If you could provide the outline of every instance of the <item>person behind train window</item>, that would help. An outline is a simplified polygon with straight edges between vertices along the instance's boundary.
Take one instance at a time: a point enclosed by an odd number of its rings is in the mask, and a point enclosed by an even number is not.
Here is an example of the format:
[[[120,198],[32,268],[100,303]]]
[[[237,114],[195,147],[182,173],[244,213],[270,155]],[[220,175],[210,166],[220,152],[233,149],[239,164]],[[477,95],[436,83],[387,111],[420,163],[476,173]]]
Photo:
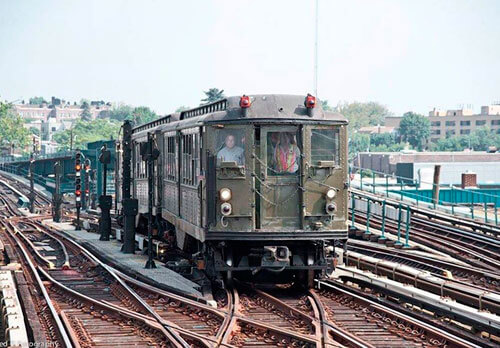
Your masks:
[[[218,162],[235,162],[239,165],[244,165],[244,149],[236,145],[235,136],[230,134],[225,137],[225,146],[218,152],[217,157]]]
[[[273,162],[275,165],[275,170],[280,173],[296,173],[299,167],[300,155],[300,151],[295,141],[293,134],[284,132],[280,132],[277,143],[274,150],[273,158]]]

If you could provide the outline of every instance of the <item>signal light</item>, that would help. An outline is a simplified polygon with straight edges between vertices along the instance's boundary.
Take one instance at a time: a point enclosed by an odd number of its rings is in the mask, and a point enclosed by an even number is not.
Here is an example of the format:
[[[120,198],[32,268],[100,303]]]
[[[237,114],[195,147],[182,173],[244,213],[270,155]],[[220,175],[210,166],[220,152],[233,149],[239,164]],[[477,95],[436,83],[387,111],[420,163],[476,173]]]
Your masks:
[[[75,171],[80,171],[81,169],[81,165],[79,164],[75,164]]]
[[[314,108],[316,105],[316,97],[315,97],[310,94],[309,93],[306,97],[304,105],[307,107],[305,108]]]
[[[249,108],[251,105],[251,101],[249,96],[244,95],[240,98],[240,102],[239,104],[241,108]]]

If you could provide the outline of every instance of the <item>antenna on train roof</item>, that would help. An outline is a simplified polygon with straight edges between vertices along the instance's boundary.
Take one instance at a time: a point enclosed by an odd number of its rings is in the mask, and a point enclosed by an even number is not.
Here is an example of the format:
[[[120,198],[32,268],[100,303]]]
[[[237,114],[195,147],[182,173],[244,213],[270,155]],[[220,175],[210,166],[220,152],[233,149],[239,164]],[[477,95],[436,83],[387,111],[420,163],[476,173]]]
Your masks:
[[[318,91],[317,87],[318,81],[318,23],[319,9],[318,11],[319,5],[319,0],[316,0],[315,17],[315,36],[314,57],[314,94],[317,98],[318,96]]]

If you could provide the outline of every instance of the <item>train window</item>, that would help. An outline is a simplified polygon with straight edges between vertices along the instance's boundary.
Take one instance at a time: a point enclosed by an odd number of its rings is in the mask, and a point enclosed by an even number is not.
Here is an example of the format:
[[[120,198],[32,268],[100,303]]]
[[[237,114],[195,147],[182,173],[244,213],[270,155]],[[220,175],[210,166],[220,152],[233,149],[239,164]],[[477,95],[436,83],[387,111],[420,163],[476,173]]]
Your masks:
[[[165,137],[164,140],[165,168],[164,176],[165,175],[166,180],[177,181],[177,167],[176,150],[176,146],[175,135],[170,137]]]
[[[198,133],[194,134],[186,134],[182,135],[181,140],[182,157],[181,174],[181,179],[183,184],[191,186],[196,186],[198,183],[198,179],[200,172],[200,137]]]
[[[313,129],[311,132],[311,160],[314,165],[319,161],[332,161],[336,164],[339,164],[339,129]]]
[[[219,165],[223,162],[234,162],[238,165],[243,166],[245,165],[245,135],[243,129],[216,129],[216,142],[217,164]]]
[[[293,175],[298,173],[300,162],[300,150],[297,144],[296,134],[292,132],[267,132],[267,146],[268,168],[268,175]]]

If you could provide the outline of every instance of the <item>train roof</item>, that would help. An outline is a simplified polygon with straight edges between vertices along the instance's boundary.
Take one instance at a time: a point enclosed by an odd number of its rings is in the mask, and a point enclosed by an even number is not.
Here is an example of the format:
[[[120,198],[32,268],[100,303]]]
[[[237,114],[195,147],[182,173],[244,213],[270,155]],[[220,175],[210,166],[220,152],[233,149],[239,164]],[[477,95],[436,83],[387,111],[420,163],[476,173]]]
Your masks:
[[[347,124],[347,119],[338,113],[323,111],[321,100],[317,100],[312,114],[310,117],[304,104],[306,96],[294,95],[283,95],[271,94],[269,95],[249,95],[251,104],[244,115],[240,106],[240,96],[228,97],[212,103],[202,105],[198,107],[177,113],[171,114],[149,123],[134,128],[134,133],[138,133],[148,129],[155,128],[163,124],[176,123],[176,127],[180,128],[189,125],[195,126],[200,123],[211,123],[228,122],[233,123],[244,122],[247,120],[265,120],[273,122],[278,120],[298,122],[309,122]],[[174,125],[165,125],[165,128],[169,128]]]

